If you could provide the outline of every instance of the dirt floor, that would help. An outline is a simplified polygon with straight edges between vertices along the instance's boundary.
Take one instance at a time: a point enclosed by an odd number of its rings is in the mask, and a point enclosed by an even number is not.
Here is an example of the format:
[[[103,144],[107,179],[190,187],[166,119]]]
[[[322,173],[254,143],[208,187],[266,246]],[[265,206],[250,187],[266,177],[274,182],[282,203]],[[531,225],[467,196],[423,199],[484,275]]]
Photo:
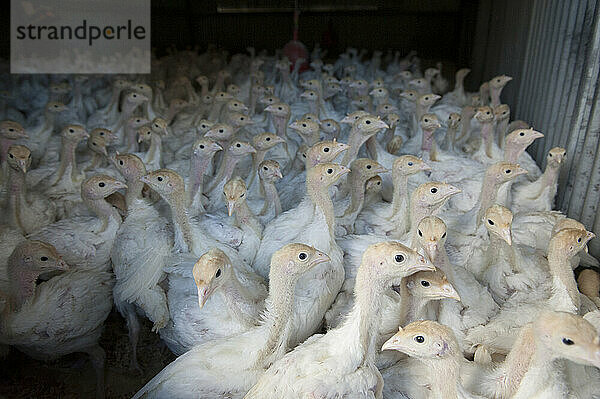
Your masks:
[[[51,362],[40,362],[32,359],[12,348],[7,358],[0,360],[0,398],[12,399],[31,398],[95,398],[95,372],[86,354],[73,354]],[[130,398],[148,381],[175,358],[155,333],[151,332],[152,324],[147,320],[141,320],[140,340],[138,346],[138,359],[143,371],[143,376],[129,368],[131,353],[125,321],[114,310],[108,317],[100,344],[106,350],[106,398]]]

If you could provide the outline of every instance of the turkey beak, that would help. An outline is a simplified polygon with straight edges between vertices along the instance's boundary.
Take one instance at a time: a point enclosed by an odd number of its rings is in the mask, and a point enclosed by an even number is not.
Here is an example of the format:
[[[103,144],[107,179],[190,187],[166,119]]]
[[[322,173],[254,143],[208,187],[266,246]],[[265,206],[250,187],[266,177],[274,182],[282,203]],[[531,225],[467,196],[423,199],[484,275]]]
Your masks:
[[[69,267],[67,263],[61,258],[60,257],[57,263],[57,268],[58,270],[62,270],[66,271],[69,270]]]
[[[338,178],[346,174],[348,174],[351,170],[351,169],[344,166],[341,166],[340,171],[338,173]]]
[[[442,286],[442,291],[444,296],[448,298],[453,299],[460,302],[461,300],[460,296],[455,289],[450,283],[447,283]]]
[[[388,124],[381,120],[377,120],[376,122],[375,120],[375,127],[378,129],[388,129],[389,127],[389,125]]]
[[[127,189],[127,185],[121,181],[115,180],[113,184],[113,187],[116,189],[114,190],[123,189]]]
[[[544,136],[545,135],[540,132],[536,131],[534,131],[532,136],[534,139],[534,140],[539,138],[543,138]]]
[[[435,262],[436,257],[438,250],[438,245],[436,241],[428,241],[424,246],[424,250],[427,256],[431,262]]]
[[[23,173],[27,173],[27,161],[25,160],[18,160],[18,162],[17,162],[19,167]]]
[[[285,141],[285,139],[281,137],[277,136],[272,139],[275,144],[284,143]]]
[[[101,148],[102,154],[106,157],[108,158],[108,153],[106,148],[105,146]]]
[[[511,229],[509,226],[501,231],[501,237],[508,245],[512,245],[512,240]]]
[[[432,170],[431,166],[424,162],[423,163],[421,167],[421,170],[424,171],[430,171]]]
[[[519,166],[515,173],[516,175],[517,176],[527,174],[528,172],[527,170],[520,167]]]
[[[231,217],[235,208],[235,201],[233,200],[228,200],[227,202],[228,216]]]
[[[399,339],[400,338],[395,335],[388,340],[384,343],[381,349],[382,351],[387,350],[394,350],[401,351],[403,347]]]
[[[208,284],[204,283],[201,283],[197,285],[198,298],[199,307],[201,310],[212,293]]]
[[[283,177],[281,170],[279,170],[279,169],[275,171],[275,176],[279,178],[280,179],[284,178]]]
[[[311,267],[313,267],[319,264],[328,262],[331,260],[329,256],[323,252],[317,251],[315,255],[314,261],[312,262]]]
[[[138,138],[137,142],[140,143],[143,141],[142,136],[141,134],[138,134]]]
[[[217,143],[213,143],[212,145],[212,149],[216,152],[223,150],[223,148]]]
[[[435,271],[436,269],[434,265],[431,262],[421,255],[417,254],[417,258],[416,262],[412,265],[408,267],[410,275],[420,271]]]
[[[382,173],[386,173],[390,171],[381,165],[379,164],[373,168],[373,172],[378,174]]]

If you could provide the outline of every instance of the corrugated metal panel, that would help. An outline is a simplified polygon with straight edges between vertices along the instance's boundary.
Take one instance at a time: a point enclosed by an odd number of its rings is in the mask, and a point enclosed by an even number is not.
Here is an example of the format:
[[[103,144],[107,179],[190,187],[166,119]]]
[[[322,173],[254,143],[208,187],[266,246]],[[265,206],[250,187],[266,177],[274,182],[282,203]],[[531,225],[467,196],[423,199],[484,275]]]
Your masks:
[[[503,98],[511,107],[512,116],[516,119],[523,119],[545,134],[545,138],[535,143],[529,150],[540,165],[544,167],[547,151],[554,146],[566,147],[568,158],[559,182],[557,201],[558,207],[600,234],[600,216],[598,210],[598,202],[600,198],[600,157],[598,153],[600,138],[599,74],[600,44],[599,22],[600,0],[563,1],[559,0],[537,0],[529,2],[510,0],[499,2],[491,0],[481,0],[478,33],[487,33],[478,38],[474,50],[473,67],[481,82],[503,72],[515,77],[503,94]],[[600,240],[596,239],[591,245],[600,254]],[[514,31],[520,32],[521,36],[515,40]],[[483,53],[485,58],[479,58]]]

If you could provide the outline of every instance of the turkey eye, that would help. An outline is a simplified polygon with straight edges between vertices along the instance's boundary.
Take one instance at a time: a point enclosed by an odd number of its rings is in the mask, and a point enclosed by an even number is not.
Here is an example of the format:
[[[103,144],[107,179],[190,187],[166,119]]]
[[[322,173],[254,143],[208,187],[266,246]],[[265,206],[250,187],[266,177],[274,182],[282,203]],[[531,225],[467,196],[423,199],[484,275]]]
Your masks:
[[[413,162],[408,162],[408,166],[413,166]]]
[[[423,336],[419,335],[417,336],[415,336],[414,339],[417,343],[423,343],[425,342],[425,338]]]
[[[105,183],[103,182],[101,182],[97,185],[100,187],[105,187]]]
[[[328,153],[330,149],[329,148],[329,147],[325,147],[323,150],[323,152],[327,153],[327,151]]]
[[[372,167],[371,165],[367,165],[366,168],[370,170]]]
[[[372,122],[370,120],[366,120],[365,122],[366,124],[370,124]]]
[[[240,142],[239,144],[238,142],[236,145],[237,148],[240,148],[241,146]]]
[[[430,121],[428,119],[424,119],[424,122],[427,123]]]
[[[281,112],[282,108],[283,107],[278,107],[278,111],[279,109]]]
[[[199,147],[200,149],[204,149],[206,147],[204,145],[200,145]]]
[[[299,259],[301,260],[305,260],[307,258],[307,254],[303,252],[301,252],[298,256]]]
[[[445,233],[447,232],[443,233],[442,238],[445,238],[447,233]]]
[[[92,145],[94,146],[98,145],[94,142],[92,142]]]
[[[243,117],[240,118],[241,122],[242,121],[246,119]]]
[[[263,168],[265,171],[268,170],[268,169],[265,165]]]
[[[549,157],[553,157],[553,154],[551,153],[549,153]]]
[[[425,97],[425,100],[428,101],[429,99],[429,97]]]
[[[242,193],[240,196],[240,198],[243,198],[245,195],[245,193]]]
[[[14,158],[13,154],[11,152],[9,155],[10,158]]]
[[[493,226],[495,223],[490,219],[488,219],[488,224]]]
[[[221,269],[218,269],[216,272],[215,277],[218,278],[221,276]]]
[[[422,238],[423,235],[421,230],[419,228],[418,232],[419,236],[421,236]]]
[[[380,184],[381,186],[381,182],[377,182],[378,187]]]
[[[334,173],[333,172],[333,169],[329,168],[328,170],[327,168],[327,173],[330,174]]]
[[[509,169],[505,170],[506,175],[507,174],[510,174],[511,173],[511,169]]]
[[[302,124],[302,127],[306,127],[306,124]]]
[[[159,176],[158,178],[157,176],[157,180],[162,182],[163,181],[163,177]]]
[[[403,262],[405,259],[404,255],[400,254],[396,254],[398,255],[395,255],[395,261],[399,263]]]
[[[578,243],[581,243],[582,240],[580,236],[577,240]]]
[[[120,165],[124,165],[124,164],[123,160],[120,160],[119,163]]]
[[[74,129],[70,128],[69,131],[70,133],[74,133]]]
[[[268,137],[267,136],[266,141],[270,141],[271,139],[272,138]]]
[[[135,95],[132,95],[133,98],[137,98],[137,95],[133,94]]]
[[[430,283],[428,281],[424,280],[422,280],[421,283],[422,286],[425,287],[429,287],[430,285]]]
[[[48,257],[44,256],[43,256],[39,259],[44,262],[48,260]]]
[[[140,123],[140,120],[138,119],[136,119],[136,123]]]
[[[571,339],[567,338],[563,338],[562,340],[563,344],[567,345],[569,346],[574,344],[574,343]]]
[[[435,188],[431,188],[430,192],[431,190],[431,194],[432,192],[433,194],[437,193],[438,189],[437,191],[437,188],[433,187]]]
[[[223,133],[223,129],[219,129],[219,133]]]
[[[490,115],[490,112],[488,111],[487,110],[486,115]]]
[[[519,132],[521,133],[518,135],[523,136],[525,135],[524,132]]]
[[[98,133],[102,136],[104,136],[104,132],[102,132]]]

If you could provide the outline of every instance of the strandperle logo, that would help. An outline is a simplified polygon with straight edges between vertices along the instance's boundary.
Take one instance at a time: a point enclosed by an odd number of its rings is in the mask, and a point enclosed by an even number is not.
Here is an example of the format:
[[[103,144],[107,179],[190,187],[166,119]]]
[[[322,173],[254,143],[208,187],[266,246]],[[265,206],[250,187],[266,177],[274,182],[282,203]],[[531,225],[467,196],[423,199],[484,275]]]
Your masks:
[[[75,27],[69,26],[51,26],[39,25],[17,26],[17,40],[38,40],[42,39],[55,40],[87,40],[90,47],[96,41],[100,39],[111,40],[142,40],[146,39],[146,30],[144,26],[138,25],[134,26],[131,20],[128,20],[126,25],[108,26],[101,27],[89,24],[85,18],[80,25]]]
[[[150,0],[11,0],[11,73],[146,73],[150,73]]]

